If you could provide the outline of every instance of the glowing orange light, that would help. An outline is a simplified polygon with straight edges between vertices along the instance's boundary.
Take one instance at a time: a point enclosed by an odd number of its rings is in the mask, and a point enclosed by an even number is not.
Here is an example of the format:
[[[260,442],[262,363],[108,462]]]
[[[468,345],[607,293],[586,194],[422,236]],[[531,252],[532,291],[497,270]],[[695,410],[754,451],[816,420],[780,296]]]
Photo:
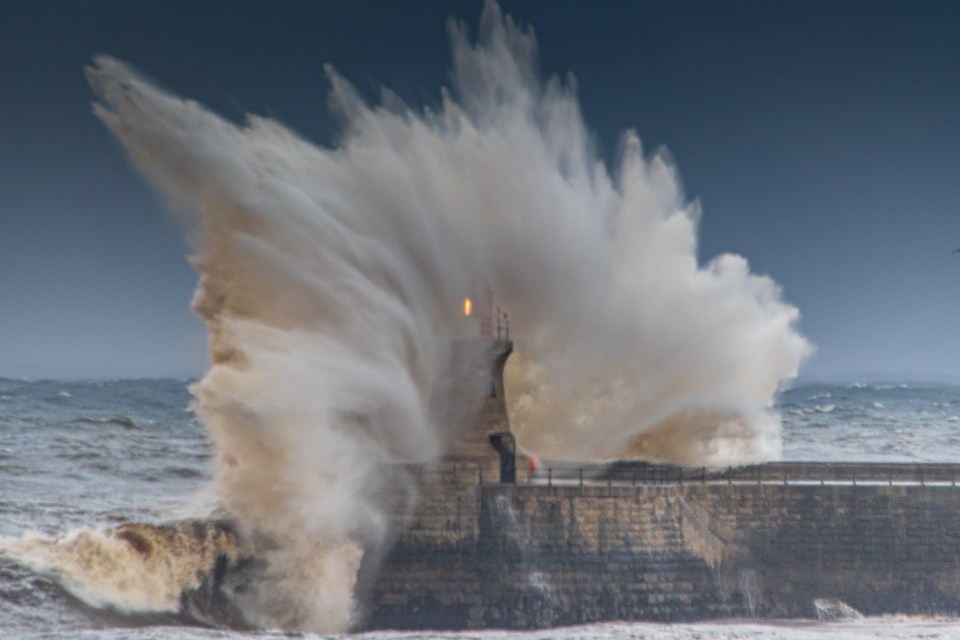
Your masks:
[[[472,312],[472,302],[469,297],[465,298],[463,308],[465,316],[471,316]]]

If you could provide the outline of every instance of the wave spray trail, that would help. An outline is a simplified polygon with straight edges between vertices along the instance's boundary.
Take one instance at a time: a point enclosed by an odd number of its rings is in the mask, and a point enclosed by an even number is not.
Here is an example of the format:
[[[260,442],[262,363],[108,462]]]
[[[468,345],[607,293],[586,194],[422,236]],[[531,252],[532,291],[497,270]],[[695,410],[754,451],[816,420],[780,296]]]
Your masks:
[[[778,419],[769,406],[780,381],[794,376],[808,345],[793,327],[797,314],[770,279],[752,274],[743,258],[724,254],[701,268],[695,256],[697,207],[684,200],[674,168],[663,154],[644,155],[634,132],[623,135],[621,158],[612,172],[597,158],[571,83],[537,78],[535,38],[487,3],[476,43],[452,23],[453,81],[437,110],[409,108],[386,91],[381,105],[365,104],[347,81],[328,68],[331,106],[347,123],[335,148],[318,148],[271,120],[253,117],[241,128],[157,88],[116,60],[100,57],[87,73],[102,102],[95,111],[122,142],[141,171],[181,209],[194,215],[198,238],[194,263],[201,276],[192,306],[208,325],[211,369],[193,389],[198,413],[218,447],[216,481],[225,510],[266,562],[243,607],[247,624],[334,632],[350,626],[353,587],[363,548],[373,548],[388,534],[386,496],[411,498],[399,463],[427,463],[441,454],[451,426],[438,420],[436,389],[443,385],[448,340],[456,336],[462,299],[492,289],[509,313],[518,349],[506,376],[514,426],[525,446],[548,455],[610,457],[627,453],[666,460],[709,464],[776,456],[779,450]]]

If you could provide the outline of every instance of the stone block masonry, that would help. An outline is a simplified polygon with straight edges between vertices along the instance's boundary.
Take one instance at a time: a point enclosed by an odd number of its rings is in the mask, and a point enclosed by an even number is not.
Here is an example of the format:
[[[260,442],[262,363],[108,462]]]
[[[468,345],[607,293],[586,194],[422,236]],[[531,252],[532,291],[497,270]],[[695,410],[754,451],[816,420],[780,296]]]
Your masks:
[[[814,598],[841,600],[864,613],[949,614],[960,613],[960,489],[949,484],[789,484],[727,481],[649,485],[614,483],[558,486],[467,484],[465,471],[460,483],[435,484],[424,495],[425,510],[412,522],[382,566],[374,587],[364,598],[367,628],[532,628],[613,620],[687,621],[731,617],[815,617]],[[463,494],[454,507],[452,495]]]
[[[725,541],[723,584],[728,591],[740,590],[740,597],[750,602],[749,614],[766,617],[812,617],[814,598],[839,599],[865,614],[901,613],[910,614],[955,614],[960,612],[960,489],[950,485],[807,485],[731,485],[688,486],[677,490],[706,525]]]

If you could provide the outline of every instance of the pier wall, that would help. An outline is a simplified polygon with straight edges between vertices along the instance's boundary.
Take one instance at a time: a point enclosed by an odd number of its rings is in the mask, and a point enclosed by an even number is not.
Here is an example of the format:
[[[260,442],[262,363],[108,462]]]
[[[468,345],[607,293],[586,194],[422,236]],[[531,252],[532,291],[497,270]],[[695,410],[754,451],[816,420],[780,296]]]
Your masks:
[[[730,477],[652,485],[610,481],[548,486],[477,484],[461,460],[458,475],[425,485],[422,508],[380,568],[376,584],[364,599],[367,628],[532,628],[612,620],[684,621],[733,617],[816,617],[814,599],[839,599],[864,613],[948,614],[960,611],[960,489],[945,481],[939,484],[864,482],[857,483],[776,482],[755,472],[756,483]]]
[[[748,601],[748,614],[764,617],[815,617],[814,599],[839,599],[865,614],[901,613],[908,614],[954,614],[960,611],[960,489],[952,485],[818,484],[775,485],[689,486],[677,490],[704,526],[723,540],[728,571],[724,576],[724,588],[736,590]]]

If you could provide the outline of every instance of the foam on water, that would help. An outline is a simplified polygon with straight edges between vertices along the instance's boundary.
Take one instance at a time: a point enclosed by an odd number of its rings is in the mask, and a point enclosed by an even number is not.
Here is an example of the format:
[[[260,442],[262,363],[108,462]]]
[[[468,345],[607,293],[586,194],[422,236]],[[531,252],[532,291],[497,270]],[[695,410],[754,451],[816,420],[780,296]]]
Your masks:
[[[86,604],[93,607],[108,607],[124,613],[179,613],[182,592],[199,587],[201,576],[213,566],[220,555],[232,561],[238,558],[237,541],[230,532],[201,522],[164,526],[129,524],[105,531],[79,528],[57,538],[37,533],[28,533],[19,538],[0,537],[0,555],[6,555],[37,571],[51,574],[61,585]]]

